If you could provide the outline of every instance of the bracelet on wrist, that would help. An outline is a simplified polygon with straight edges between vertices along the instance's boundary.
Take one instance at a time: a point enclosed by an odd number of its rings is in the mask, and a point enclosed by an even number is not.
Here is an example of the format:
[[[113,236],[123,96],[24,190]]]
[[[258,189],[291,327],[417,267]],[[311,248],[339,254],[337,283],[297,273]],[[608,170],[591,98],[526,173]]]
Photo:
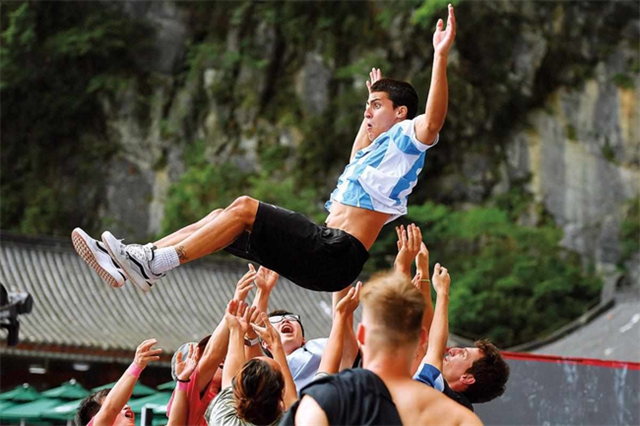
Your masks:
[[[427,282],[430,283],[430,279],[426,278],[428,279],[422,279],[419,281],[423,282]]]
[[[185,380],[182,380],[178,378],[177,380],[176,378],[177,382],[182,383],[188,383],[190,382],[190,378]]]
[[[133,376],[137,378],[139,378],[141,373],[144,370],[134,362],[128,367],[127,372],[128,373]]]
[[[253,339],[249,339],[245,337],[244,342],[245,345],[249,347],[252,347],[259,343],[260,339],[259,336],[258,336]]]
[[[188,382],[178,380],[176,387],[177,390],[182,391],[187,391],[188,389]]]

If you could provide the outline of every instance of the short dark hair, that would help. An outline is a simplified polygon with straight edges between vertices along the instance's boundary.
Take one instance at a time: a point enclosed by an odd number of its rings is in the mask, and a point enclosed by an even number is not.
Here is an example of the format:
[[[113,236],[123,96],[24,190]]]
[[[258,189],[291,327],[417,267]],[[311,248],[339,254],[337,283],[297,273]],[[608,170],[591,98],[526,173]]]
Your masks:
[[[90,421],[99,411],[105,398],[111,389],[110,388],[98,391],[86,397],[80,402],[74,420],[74,424],[77,426],[86,426]]]
[[[387,78],[376,81],[371,87],[371,92],[382,92],[386,93],[393,104],[394,109],[400,106],[405,106],[407,109],[407,119],[412,119],[417,115],[419,99],[416,91],[412,85],[406,82]]]
[[[240,372],[233,378],[232,382],[236,413],[239,418],[256,425],[269,425],[279,418],[282,413],[281,403],[285,382],[281,372],[273,368],[264,360],[253,358],[245,363]]]
[[[294,313],[289,311],[283,310],[274,310],[268,314],[268,317],[276,316],[281,315],[279,316],[290,315],[294,315]],[[302,335],[304,338],[304,328],[302,323],[300,319],[299,323],[301,328]]]
[[[487,340],[483,339],[475,342],[475,347],[479,349],[483,353],[483,357],[475,361],[472,365],[465,373],[474,375],[475,382],[466,389],[463,393],[472,403],[482,403],[490,401],[504,394],[510,373],[510,369],[499,350],[496,346]]]

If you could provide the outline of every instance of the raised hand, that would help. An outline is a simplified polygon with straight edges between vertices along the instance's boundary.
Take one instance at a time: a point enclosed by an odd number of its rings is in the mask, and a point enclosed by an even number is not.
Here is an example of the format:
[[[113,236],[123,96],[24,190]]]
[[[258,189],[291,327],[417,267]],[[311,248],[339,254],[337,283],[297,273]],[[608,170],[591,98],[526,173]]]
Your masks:
[[[448,7],[448,17],[446,29],[444,29],[444,24],[442,19],[438,19],[436,30],[433,36],[433,44],[435,53],[441,55],[448,56],[449,51],[454,41],[456,33],[456,24],[453,5],[449,4]]]
[[[244,318],[245,314],[249,312],[248,306],[246,303],[236,300],[231,300],[228,304],[225,314],[224,318],[228,328],[231,330],[236,329],[245,333],[248,326],[247,318]]]
[[[411,270],[411,265],[414,259],[420,251],[422,240],[422,235],[420,229],[414,224],[410,224],[405,231],[404,224],[396,228],[398,239],[397,243],[398,251],[394,265],[395,270],[400,273],[410,276]]]
[[[182,351],[178,352],[176,361],[175,368],[176,375],[179,380],[185,381],[189,379],[191,375],[195,370],[197,366],[201,356],[201,352],[199,348],[194,344],[189,344],[189,351],[187,356],[183,361],[183,356]]]
[[[233,300],[243,302],[247,296],[250,290],[254,287],[253,283],[257,276],[257,274],[255,270],[251,264],[249,264],[249,271],[246,273],[238,280],[234,294]]]
[[[255,324],[250,325],[259,336],[268,346],[271,349],[275,348],[282,345],[280,335],[270,322],[268,317],[266,313],[262,312],[260,315],[259,321],[261,322],[262,326]]]
[[[359,296],[362,285],[362,282],[359,281],[355,287],[350,288],[348,292],[337,304],[335,308],[336,315],[340,315],[347,316],[353,313],[359,304]]]
[[[432,280],[432,285],[438,296],[444,295],[448,295],[450,286],[451,279],[447,269],[443,267],[438,263],[435,264]]]
[[[264,292],[271,292],[275,286],[279,278],[279,274],[261,265],[256,273],[255,283],[258,287],[258,288]],[[249,266],[250,270],[255,272],[255,269],[251,263]]]
[[[152,349],[153,345],[157,344],[157,339],[149,339],[144,341],[137,347],[136,352],[134,358],[134,363],[143,370],[150,361],[156,361],[160,359],[159,355],[162,353],[162,349]]]
[[[372,68],[371,72],[370,73],[369,79],[366,83],[367,88],[369,92],[370,94],[371,92],[371,86],[376,82],[381,79],[382,79],[382,74],[380,69]]]

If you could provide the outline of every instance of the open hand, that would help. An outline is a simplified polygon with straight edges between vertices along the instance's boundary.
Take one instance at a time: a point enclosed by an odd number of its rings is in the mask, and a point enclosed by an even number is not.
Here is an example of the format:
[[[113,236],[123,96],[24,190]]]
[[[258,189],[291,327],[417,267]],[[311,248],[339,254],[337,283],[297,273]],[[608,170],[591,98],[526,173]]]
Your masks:
[[[238,280],[234,294],[233,299],[238,301],[243,302],[247,296],[249,292],[254,286],[254,281],[256,278],[257,274],[255,270],[251,264],[249,264],[249,271],[246,273]]]
[[[420,251],[422,240],[422,235],[419,227],[414,224],[410,224],[405,231],[404,224],[396,228],[398,239],[397,243],[398,251],[394,266],[397,272],[410,276],[411,266],[414,259]]]
[[[370,94],[371,92],[371,86],[376,82],[381,79],[382,79],[382,74],[380,69],[372,68],[369,79],[366,83],[367,88],[369,92]]]
[[[261,291],[270,293],[275,286],[279,278],[279,274],[263,266],[260,266],[256,274],[255,283]],[[251,263],[249,266],[250,270],[255,271],[255,269]]]
[[[236,300],[231,300],[228,304],[225,314],[225,321],[229,330],[238,329],[244,335],[248,329],[249,319],[251,314],[256,307],[247,308],[249,307],[246,303]]]
[[[336,314],[339,315],[347,316],[353,313],[359,304],[359,294],[363,283],[359,281],[355,287],[351,287],[347,293],[337,304],[335,308]]]
[[[448,7],[448,17],[446,31],[444,28],[444,24],[442,19],[438,19],[436,30],[433,36],[433,44],[435,53],[441,55],[448,56],[449,51],[454,41],[456,33],[456,24],[453,5],[449,4]]]
[[[178,352],[175,367],[176,377],[180,380],[184,381],[188,380],[193,372],[196,368],[200,359],[201,354],[201,350],[194,344],[189,344],[189,351],[187,356],[183,361],[183,356],[182,351]]]
[[[282,344],[281,341],[280,335],[270,322],[268,317],[266,313],[262,312],[260,316],[259,321],[261,322],[262,326],[255,324],[251,324],[251,326],[261,339],[266,343],[269,348],[274,348]]]
[[[138,365],[142,369],[144,369],[150,361],[156,361],[160,359],[159,355],[162,353],[162,349],[152,349],[153,345],[157,344],[157,339],[149,339],[144,341],[137,347],[134,359],[134,363]]]

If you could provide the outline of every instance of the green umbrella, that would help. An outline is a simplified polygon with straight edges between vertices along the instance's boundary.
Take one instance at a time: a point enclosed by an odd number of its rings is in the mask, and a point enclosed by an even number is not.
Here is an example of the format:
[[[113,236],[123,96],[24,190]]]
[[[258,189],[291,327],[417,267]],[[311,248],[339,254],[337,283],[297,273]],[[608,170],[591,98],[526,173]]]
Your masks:
[[[5,421],[14,421],[19,422],[23,420],[31,422],[40,420],[43,413],[66,402],[64,400],[51,398],[43,398],[32,402],[16,405],[4,410],[0,411],[0,418]]]
[[[60,398],[68,400],[72,400],[84,398],[90,394],[90,392],[81,386],[75,379],[71,379],[71,380],[60,385],[59,387],[48,390],[42,393],[42,395],[51,398]]]
[[[175,389],[176,383],[173,381],[171,381],[157,386],[156,389],[158,390],[165,391],[167,390],[172,391]]]
[[[30,402],[42,398],[42,395],[32,386],[27,383],[22,384],[10,391],[0,394],[0,400],[12,401],[17,402]]]
[[[1,400],[3,401],[0,401],[0,413],[1,413],[5,410],[13,406],[18,405],[14,402],[5,400]],[[0,415],[1,417],[1,414]]]
[[[53,407],[43,412],[41,416],[48,419],[53,419],[57,420],[66,421],[70,420],[74,418],[78,407],[83,400],[84,399],[79,399],[72,401],[64,403],[64,402],[59,405]]]
[[[134,413],[139,414],[144,406],[147,405],[151,408],[156,408],[160,406],[166,406],[170,399],[172,393],[164,392],[158,392],[156,394],[141,398],[129,401],[129,405]]]
[[[133,390],[132,397],[137,398],[143,397],[155,394],[157,392],[153,388],[149,387],[137,382]],[[99,387],[93,388],[91,392],[96,392],[105,389],[109,388],[113,388],[117,382],[113,382]]]

